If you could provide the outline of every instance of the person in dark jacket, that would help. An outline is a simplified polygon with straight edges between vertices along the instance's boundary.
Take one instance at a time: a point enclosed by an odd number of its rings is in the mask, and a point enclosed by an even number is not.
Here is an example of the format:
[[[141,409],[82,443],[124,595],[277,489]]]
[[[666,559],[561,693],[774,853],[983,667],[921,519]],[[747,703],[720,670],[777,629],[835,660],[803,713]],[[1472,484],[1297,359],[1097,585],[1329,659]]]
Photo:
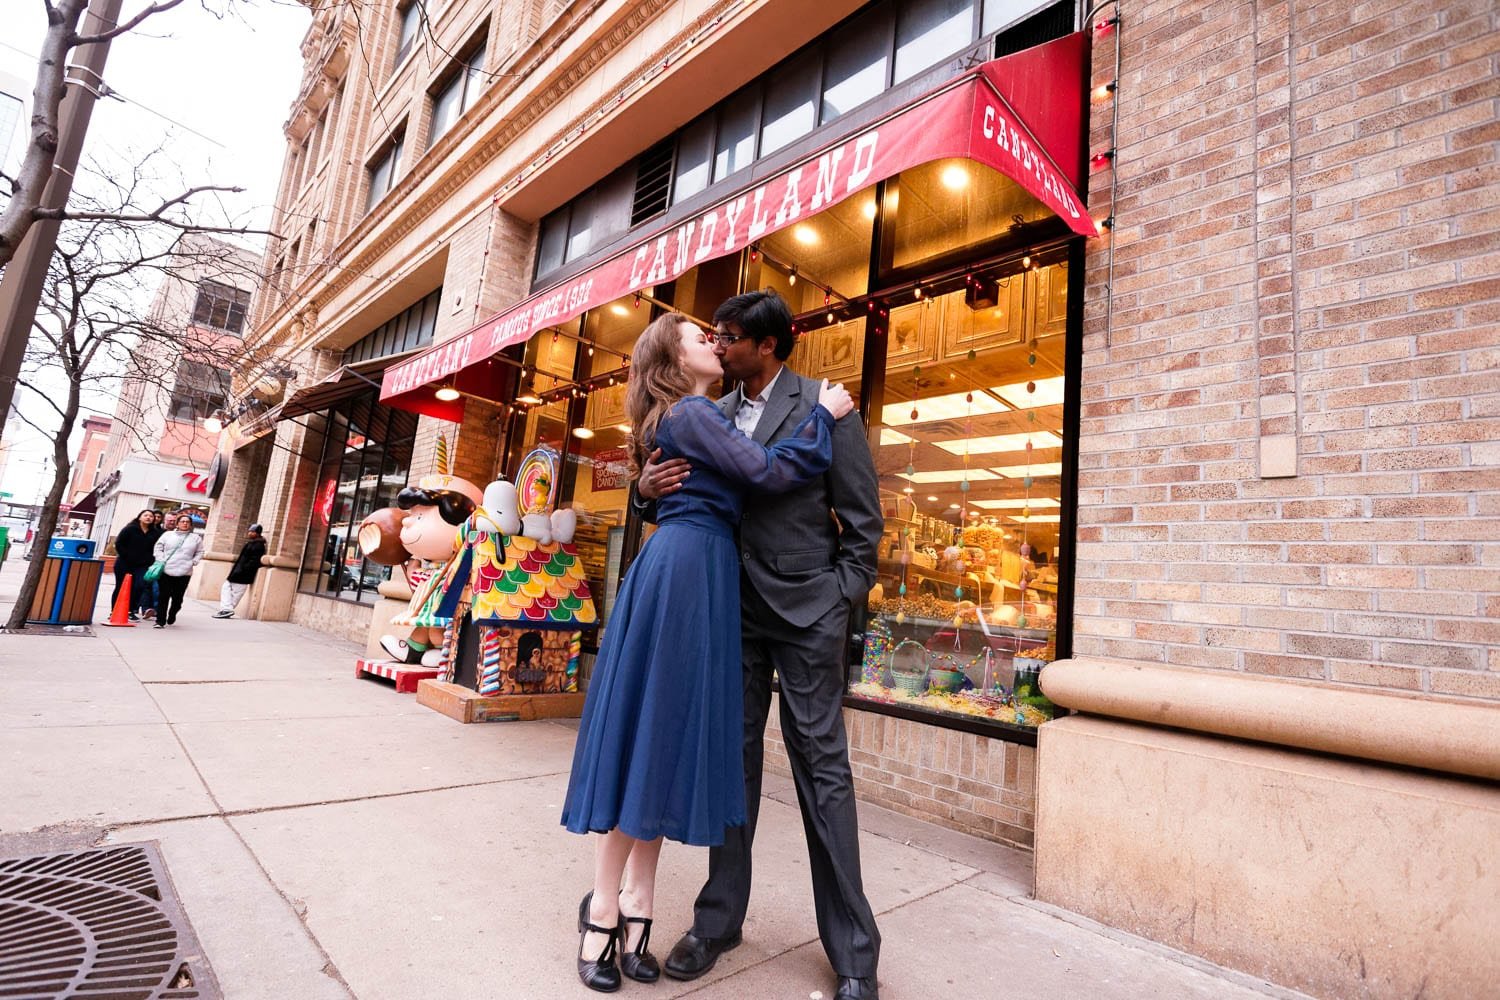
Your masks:
[[[157,512],[147,508],[121,530],[115,542],[116,555],[114,569],[116,581],[110,604],[113,609],[126,578],[130,579],[129,621],[139,621],[143,608],[151,607],[150,588],[143,574],[154,562],[153,549],[162,532]]]
[[[243,596],[255,579],[267,550],[261,525],[257,523],[250,526],[247,531],[246,542],[242,547],[221,589],[221,602],[219,610],[212,616],[217,619],[226,619],[234,617],[235,609]]]

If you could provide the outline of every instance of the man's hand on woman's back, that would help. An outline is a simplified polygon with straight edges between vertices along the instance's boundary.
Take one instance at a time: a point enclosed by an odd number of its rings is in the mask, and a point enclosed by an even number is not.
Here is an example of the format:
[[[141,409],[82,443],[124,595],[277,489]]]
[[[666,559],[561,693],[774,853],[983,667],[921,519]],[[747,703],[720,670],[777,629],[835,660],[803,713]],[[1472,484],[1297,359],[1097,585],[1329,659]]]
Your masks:
[[[673,458],[661,463],[661,449],[657,448],[651,452],[637,482],[637,492],[644,500],[653,501],[679,490],[691,471],[690,463],[681,458]]]

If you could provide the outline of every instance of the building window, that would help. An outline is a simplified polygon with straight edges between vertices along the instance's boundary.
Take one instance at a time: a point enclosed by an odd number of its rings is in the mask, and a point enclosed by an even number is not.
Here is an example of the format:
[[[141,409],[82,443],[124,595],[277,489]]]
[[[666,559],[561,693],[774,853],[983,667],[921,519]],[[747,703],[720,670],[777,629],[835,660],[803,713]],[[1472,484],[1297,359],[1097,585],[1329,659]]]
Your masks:
[[[437,320],[442,288],[439,288],[353,344],[344,353],[343,364],[352,364],[411,351],[431,343]]]
[[[596,193],[592,190],[575,200],[571,208],[566,247],[566,259],[572,261],[586,254],[592,246],[594,209],[596,200]]]
[[[372,604],[378,599],[377,586],[389,577],[392,569],[363,559],[354,536],[362,520],[376,509],[394,505],[396,496],[408,480],[417,416],[379,405],[375,390],[339,404],[325,414],[327,433],[313,496],[308,543],[304,555],[299,589],[318,595]]]
[[[894,82],[899,83],[957,53],[975,39],[975,0],[916,0],[903,5],[897,17],[894,71]]]
[[[367,199],[366,212],[370,211],[394,186],[397,180],[404,140],[403,132],[398,130],[383,151],[369,167],[370,186]]]
[[[23,104],[19,99],[10,94],[0,93],[0,166],[6,165],[9,160],[12,146],[21,123]]]
[[[483,89],[485,82],[484,65],[486,49],[481,43],[474,51],[457,65],[445,81],[432,96],[433,104],[432,120],[427,143],[429,148],[472,106]]]
[[[393,69],[399,68],[413,48],[423,18],[422,0],[411,0],[398,9],[399,27],[397,49]]]
[[[570,213],[570,206],[565,206],[543,218],[538,246],[538,256],[535,273],[541,275],[549,273],[564,264]]]
[[[237,335],[241,334],[250,297],[249,291],[212,281],[203,281],[198,284],[192,315],[192,322],[197,325],[210,327]]]
[[[673,205],[707,188],[711,180],[711,170],[714,157],[714,115],[708,114],[701,117],[687,127],[679,137],[672,195]]]
[[[774,70],[766,84],[759,155],[766,156],[812,131],[817,124],[821,67],[819,50],[810,48]]]
[[[881,5],[855,19],[847,28],[830,39],[825,63],[821,121],[829,122],[882,93],[887,88],[891,59],[891,11],[888,5]]]
[[[719,126],[715,149],[713,180],[717,182],[748,166],[754,158],[759,111],[758,87],[753,86],[744,89],[721,107],[719,114]]]
[[[182,359],[176,366],[170,397],[168,416],[175,421],[192,422],[205,418],[217,410],[222,410],[231,378],[230,371],[199,362]]]

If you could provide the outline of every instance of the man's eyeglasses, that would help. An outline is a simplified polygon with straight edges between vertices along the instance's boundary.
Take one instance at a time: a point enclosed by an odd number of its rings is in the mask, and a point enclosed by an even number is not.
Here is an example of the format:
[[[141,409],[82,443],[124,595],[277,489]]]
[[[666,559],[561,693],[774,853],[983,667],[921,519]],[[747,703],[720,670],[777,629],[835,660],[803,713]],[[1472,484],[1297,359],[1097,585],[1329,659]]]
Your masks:
[[[740,340],[749,339],[749,334],[738,334],[715,332],[709,332],[707,335],[710,343],[728,348]]]

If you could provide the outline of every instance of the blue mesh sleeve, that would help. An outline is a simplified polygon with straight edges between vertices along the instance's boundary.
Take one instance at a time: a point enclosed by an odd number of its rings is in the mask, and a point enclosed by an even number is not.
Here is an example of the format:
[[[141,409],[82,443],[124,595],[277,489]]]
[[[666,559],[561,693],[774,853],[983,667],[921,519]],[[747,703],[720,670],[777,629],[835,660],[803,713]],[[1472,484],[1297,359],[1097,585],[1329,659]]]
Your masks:
[[[809,482],[826,472],[831,465],[833,417],[823,406],[816,406],[789,435],[768,448],[753,441],[737,430],[730,419],[705,397],[693,396],[680,401],[666,423],[672,445],[692,464],[712,469],[732,481],[766,492],[786,492]]]

